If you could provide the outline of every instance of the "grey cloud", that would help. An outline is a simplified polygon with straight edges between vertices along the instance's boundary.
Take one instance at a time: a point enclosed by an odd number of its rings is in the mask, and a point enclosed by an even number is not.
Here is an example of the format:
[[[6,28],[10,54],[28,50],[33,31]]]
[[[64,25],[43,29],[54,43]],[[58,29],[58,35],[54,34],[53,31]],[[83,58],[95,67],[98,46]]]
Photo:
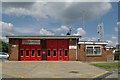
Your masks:
[[[13,29],[13,24],[12,23],[8,23],[0,21],[0,34],[3,38],[4,37],[7,35],[13,35],[12,31]]]
[[[8,4],[10,3],[4,4],[3,5],[3,13],[6,14],[24,15],[27,15],[32,16],[38,19],[43,18],[47,18],[49,16],[55,19],[63,21],[63,23],[68,25],[71,24],[77,23],[82,21],[82,18],[84,18],[84,22],[85,21],[98,18],[106,14],[110,10],[112,6],[111,7],[111,3],[107,2],[37,2],[33,3],[29,2],[26,2],[22,3],[14,3]],[[6,8],[5,6],[6,4]]]
[[[81,22],[84,18],[84,22],[85,21],[98,18],[104,15],[110,10],[111,6],[111,4],[110,3],[96,2],[89,2],[91,3],[85,2],[81,2],[79,3],[75,3],[71,4],[71,6],[70,7],[66,9],[66,11],[62,14],[65,22],[68,23],[72,23]]]
[[[13,7],[16,8],[29,8],[36,2],[2,2],[2,7],[5,8]]]

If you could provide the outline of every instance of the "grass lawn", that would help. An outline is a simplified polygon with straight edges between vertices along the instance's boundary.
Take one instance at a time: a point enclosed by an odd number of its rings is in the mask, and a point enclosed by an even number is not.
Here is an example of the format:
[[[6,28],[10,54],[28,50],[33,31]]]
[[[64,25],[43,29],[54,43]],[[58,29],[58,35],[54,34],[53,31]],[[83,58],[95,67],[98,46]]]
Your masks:
[[[106,62],[104,63],[91,63],[91,65],[101,68],[108,70],[115,70],[119,68],[120,70],[120,62]]]

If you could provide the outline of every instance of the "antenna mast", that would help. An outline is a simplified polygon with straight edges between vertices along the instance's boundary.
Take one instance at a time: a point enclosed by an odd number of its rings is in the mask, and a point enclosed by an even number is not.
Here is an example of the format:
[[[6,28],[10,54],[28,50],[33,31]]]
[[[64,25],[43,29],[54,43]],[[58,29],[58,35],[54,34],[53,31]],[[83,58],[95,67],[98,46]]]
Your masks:
[[[71,35],[72,30],[70,26],[69,29],[69,30],[66,35]]]
[[[102,22],[101,24],[99,24],[98,23],[97,28],[98,38],[99,36],[98,41],[103,41],[104,35],[104,26]]]
[[[69,32],[71,36],[71,32],[72,30],[70,26],[69,31]]]

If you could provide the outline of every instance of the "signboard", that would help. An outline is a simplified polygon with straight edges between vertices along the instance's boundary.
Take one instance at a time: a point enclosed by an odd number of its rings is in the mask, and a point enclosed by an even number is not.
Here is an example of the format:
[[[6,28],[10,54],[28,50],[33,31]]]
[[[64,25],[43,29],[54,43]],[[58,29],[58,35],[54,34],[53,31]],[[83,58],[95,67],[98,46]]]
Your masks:
[[[22,44],[32,44],[37,45],[35,44],[40,45],[40,40],[22,40]]]
[[[69,46],[69,49],[77,49],[77,46]]]

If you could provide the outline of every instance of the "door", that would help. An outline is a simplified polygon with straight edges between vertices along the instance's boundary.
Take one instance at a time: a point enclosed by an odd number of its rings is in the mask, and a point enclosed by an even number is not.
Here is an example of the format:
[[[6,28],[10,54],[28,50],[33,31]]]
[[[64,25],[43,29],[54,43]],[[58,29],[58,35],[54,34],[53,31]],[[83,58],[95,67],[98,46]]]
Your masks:
[[[37,49],[36,54],[37,57],[35,58],[38,60],[42,60],[42,53],[41,49]]]
[[[20,49],[20,54],[19,54],[21,62],[23,60],[25,60],[25,54],[24,49]]]
[[[56,61],[57,59],[58,61],[58,57],[57,50],[56,49],[53,49],[52,54],[52,60]]]
[[[52,52],[49,48],[47,51],[47,59],[48,61],[52,60],[52,53],[51,55]]]
[[[69,60],[69,54],[67,53],[69,53],[68,50],[69,49],[64,49],[64,60],[67,61]]]
[[[31,61],[31,53],[30,55],[31,52],[29,48],[26,48],[25,51],[25,60],[29,61],[30,59]]]
[[[42,54],[41,56],[42,50],[41,52],[42,48],[41,50],[42,47],[41,42],[39,39],[22,39],[24,40],[20,40],[20,44],[19,55],[19,59],[22,60],[31,60],[32,61],[37,60],[41,60],[41,58]]]
[[[36,60],[36,49],[34,48],[32,48],[30,52],[31,52],[31,60]]]
[[[64,50],[60,49],[58,51],[58,60],[64,60],[63,57],[63,51]]]
[[[42,60],[47,60],[46,52],[44,50],[42,53]]]

